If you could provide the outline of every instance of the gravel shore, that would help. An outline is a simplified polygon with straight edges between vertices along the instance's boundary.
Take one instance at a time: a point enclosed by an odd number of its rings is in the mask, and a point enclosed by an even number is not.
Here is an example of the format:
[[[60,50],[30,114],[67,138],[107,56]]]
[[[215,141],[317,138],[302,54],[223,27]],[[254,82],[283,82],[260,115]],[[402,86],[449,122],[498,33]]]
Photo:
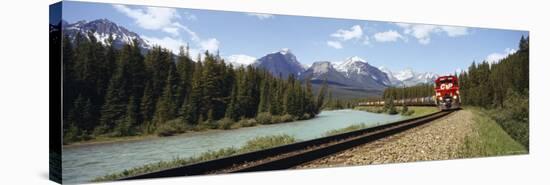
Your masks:
[[[467,110],[460,110],[440,120],[435,121],[390,137],[389,137],[332,155],[297,167],[298,168],[310,168],[329,167],[359,165],[378,164],[419,161],[432,160],[442,160],[459,158],[459,152],[463,144],[464,138],[472,132],[473,124],[473,113]]]

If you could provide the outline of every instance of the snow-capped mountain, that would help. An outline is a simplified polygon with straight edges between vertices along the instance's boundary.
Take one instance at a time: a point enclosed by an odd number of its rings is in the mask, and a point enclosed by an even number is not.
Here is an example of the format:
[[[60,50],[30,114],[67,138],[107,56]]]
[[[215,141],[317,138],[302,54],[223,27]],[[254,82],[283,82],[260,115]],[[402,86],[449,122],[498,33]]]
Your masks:
[[[256,67],[265,69],[275,76],[281,76],[282,78],[286,78],[292,74],[298,76],[305,71],[304,67],[301,64],[296,58],[296,57],[288,48],[284,48],[280,50],[266,55],[255,61],[254,66]]]
[[[254,57],[246,55],[239,54],[237,55],[231,55],[227,57],[225,61],[228,63],[232,64],[235,68],[243,66],[247,66],[253,64],[257,59]]]
[[[393,73],[389,70],[385,73],[391,74],[395,79],[394,83],[393,81],[391,86],[412,86],[417,85],[423,83],[433,83],[433,81],[439,76],[435,73],[427,72],[422,73],[414,72],[411,68],[407,68],[407,69]]]
[[[383,67],[379,67],[379,68],[382,72],[386,73],[390,81],[392,87],[393,86],[402,86],[403,84],[403,82],[396,77],[394,76],[393,72],[392,72],[388,69],[387,68],[382,66]]]
[[[364,92],[371,93],[376,93],[380,94],[386,87],[395,86],[410,86],[422,83],[431,83],[438,76],[432,73],[417,73],[410,69],[402,70],[404,71],[393,72],[383,67],[378,68],[371,65],[365,60],[356,56],[347,58],[342,61],[335,62],[323,61],[315,62],[310,65],[300,63],[294,53],[289,48],[284,48],[268,54],[258,59],[254,57],[242,54],[225,56],[225,61],[236,67],[251,65],[255,67],[265,69],[275,76],[286,78],[291,74],[302,80],[309,79],[317,86],[325,80],[335,88],[335,92],[340,92],[347,95],[355,93],[360,97],[365,96]],[[107,19],[100,19],[91,21],[80,21],[72,23],[61,21],[62,32],[70,37],[68,38],[74,41],[78,33],[87,39],[91,35],[99,42],[107,45],[109,36],[112,36],[114,47],[120,47],[127,43],[132,43],[134,39],[138,41],[141,49],[145,52],[152,48],[153,43],[143,37]],[[55,26],[50,29],[55,31]]]
[[[317,61],[319,62],[314,62],[309,68],[300,75],[300,79],[304,79],[308,78],[314,83],[321,83],[326,80],[328,84],[339,85],[350,86],[354,85],[350,83],[350,81],[343,74],[337,71],[329,61]]]
[[[382,88],[391,85],[390,79],[388,78],[387,74],[383,72],[377,68],[370,65],[364,60],[359,57],[355,56],[353,57],[348,57],[343,61],[338,63],[335,67],[336,70],[342,73],[349,79],[351,79],[361,84],[366,88],[371,87]]]
[[[88,38],[88,33],[92,33],[92,34],[98,42],[105,44],[109,43],[108,42],[109,35],[111,35],[113,39],[113,43],[115,47],[120,47],[124,44],[128,43],[132,43],[132,40],[135,39],[139,42],[140,48],[145,49],[151,48],[151,44],[147,40],[143,39],[137,34],[126,29],[107,19],[99,19],[88,22],[84,20],[76,22],[71,24],[63,20],[63,30],[64,34],[68,35],[70,39],[74,40],[78,33],[87,38]]]

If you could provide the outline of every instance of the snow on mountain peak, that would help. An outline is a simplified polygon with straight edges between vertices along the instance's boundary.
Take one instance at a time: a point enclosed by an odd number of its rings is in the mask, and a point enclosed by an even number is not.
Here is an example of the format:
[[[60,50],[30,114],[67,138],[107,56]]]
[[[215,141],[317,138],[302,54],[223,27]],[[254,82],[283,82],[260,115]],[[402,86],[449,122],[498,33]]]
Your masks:
[[[63,25],[64,32],[72,39],[74,40],[79,32],[82,36],[87,37],[89,32],[92,32],[92,34],[97,40],[103,44],[108,44],[108,40],[109,36],[112,36],[114,45],[119,47],[124,44],[131,43],[135,39],[137,39],[139,43],[141,48],[146,49],[151,47],[149,42],[142,38],[136,33],[132,32],[121,26],[107,19],[99,19],[90,21],[83,20],[70,24],[65,21],[65,25]]]
[[[366,61],[361,58],[357,56],[352,56],[354,57],[349,57],[345,59],[345,60],[341,62],[337,62],[337,64],[335,67],[335,68],[337,71],[346,73],[348,76],[349,74],[348,73],[353,72],[357,73],[361,73],[365,71],[364,68],[368,65]]]
[[[352,56],[354,57],[349,57],[346,59],[347,61],[358,62],[362,62],[366,63],[367,62],[363,59],[357,56]]]
[[[287,53],[291,53],[290,49],[288,48],[281,48],[279,52],[284,55],[289,54]]]
[[[395,72],[393,72],[385,68],[381,67],[380,70],[387,74],[390,79],[392,85],[395,86],[402,86],[400,85],[408,86],[412,86],[424,83],[432,83],[438,76],[437,74],[429,72],[416,72],[410,68],[407,68],[401,71]]]
[[[415,73],[414,72],[411,68],[407,68],[407,69],[397,72],[394,74],[395,78],[401,81],[404,81],[415,77]]]
[[[234,67],[246,66],[254,63],[257,59],[257,58],[250,56],[241,54],[237,54],[235,55],[231,55],[227,57],[226,56],[226,61],[229,63],[233,64]]]

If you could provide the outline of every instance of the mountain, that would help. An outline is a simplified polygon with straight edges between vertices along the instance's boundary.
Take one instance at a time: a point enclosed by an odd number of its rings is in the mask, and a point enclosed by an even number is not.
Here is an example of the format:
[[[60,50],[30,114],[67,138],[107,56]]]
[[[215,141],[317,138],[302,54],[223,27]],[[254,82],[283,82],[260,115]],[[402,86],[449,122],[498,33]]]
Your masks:
[[[293,53],[287,48],[284,48],[279,51],[271,53],[259,59],[253,64],[255,67],[264,69],[268,71],[273,75],[278,76],[285,78],[292,74],[298,76],[305,71],[304,67],[300,64]]]
[[[436,79],[438,75],[435,74],[430,72],[418,73],[409,68],[406,69],[395,73],[393,73],[393,74],[395,78],[401,82],[400,84],[396,84],[393,86],[401,85],[408,86],[412,86],[417,85],[423,83],[432,83]]]
[[[254,57],[253,57],[246,55],[231,55],[225,58],[227,59],[225,60],[228,64],[232,64],[235,68],[243,66],[247,66],[253,64],[257,59]]]
[[[347,86],[351,86],[352,84],[343,74],[337,71],[329,61],[317,61],[319,62],[314,62],[309,68],[300,75],[300,79],[304,79],[308,78],[313,82],[311,83],[316,83],[321,84],[326,79],[327,83],[332,85]]]
[[[386,87],[391,85],[390,79],[388,78],[387,74],[383,72],[377,68],[372,66],[359,57],[355,56],[347,58],[343,61],[338,63],[335,67],[336,70],[341,73],[347,78],[355,83],[359,87],[366,89],[378,89],[382,90]]]
[[[382,67],[378,68],[383,72],[386,73],[390,81],[392,87],[393,86],[403,86],[403,82],[396,77],[394,76],[393,72],[392,72],[388,69],[382,66]]]
[[[379,68],[372,66],[366,61],[357,56],[347,58],[343,61],[337,62],[321,61],[308,65],[301,64],[293,53],[288,48],[283,48],[278,51],[270,53],[258,59],[250,56],[241,54],[237,55],[231,55],[225,58],[226,62],[231,64],[236,67],[251,65],[255,67],[265,69],[275,76],[286,78],[291,74],[296,76],[299,80],[311,79],[314,88],[319,89],[325,78],[335,96],[350,97],[364,97],[370,95],[380,95],[386,87],[393,86],[400,86],[404,85],[409,86],[423,83],[432,82],[437,76],[432,73],[416,73],[410,69],[405,70],[394,73],[383,67]],[[62,31],[73,41],[79,33],[86,38],[89,38],[89,33],[99,42],[107,44],[109,36],[112,36],[114,46],[119,48],[125,44],[130,43],[135,39],[139,42],[139,45],[143,52],[147,52],[152,46],[151,42],[141,37],[136,33],[129,30],[107,19],[99,19],[87,22],[86,20],[70,23],[63,20],[61,23]]]
[[[137,39],[142,50],[147,50],[151,48],[150,42],[142,38],[137,34],[107,19],[99,19],[88,22],[84,20],[80,21],[70,24],[64,20],[62,24],[63,33],[68,35],[70,39],[74,40],[77,34],[79,33],[87,38],[90,31],[94,37],[100,42],[104,44],[108,42],[109,35],[112,35],[113,39],[113,43],[115,47],[120,47],[127,43],[131,43],[133,39]]]

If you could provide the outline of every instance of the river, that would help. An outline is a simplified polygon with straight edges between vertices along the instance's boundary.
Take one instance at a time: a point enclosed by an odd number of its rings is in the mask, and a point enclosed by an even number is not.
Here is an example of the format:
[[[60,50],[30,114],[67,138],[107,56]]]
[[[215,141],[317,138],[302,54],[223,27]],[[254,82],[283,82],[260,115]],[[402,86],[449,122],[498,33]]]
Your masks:
[[[286,134],[294,137],[299,140],[307,140],[321,137],[326,132],[330,130],[342,128],[355,124],[363,123],[369,126],[373,126],[396,121],[405,118],[399,115],[379,114],[347,109],[345,110],[323,111],[314,119],[284,123],[243,128],[231,130],[217,130],[184,134],[172,137],[156,138],[147,140],[120,142],[104,144],[84,145],[64,148],[62,159],[63,183],[76,183],[87,182],[97,177],[135,167],[164,160],[165,161],[174,159],[176,157],[188,157],[197,155],[210,150],[212,151],[229,147],[239,147],[245,144],[249,140],[259,136],[264,136],[282,134]]]

